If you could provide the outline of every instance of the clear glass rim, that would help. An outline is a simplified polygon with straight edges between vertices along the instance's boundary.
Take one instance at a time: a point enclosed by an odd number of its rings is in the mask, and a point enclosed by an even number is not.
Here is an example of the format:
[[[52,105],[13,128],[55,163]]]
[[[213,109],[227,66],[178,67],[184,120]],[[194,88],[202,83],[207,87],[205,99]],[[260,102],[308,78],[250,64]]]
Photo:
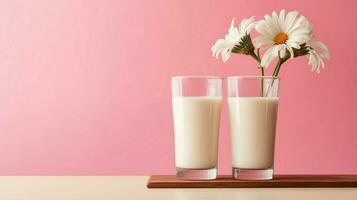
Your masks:
[[[275,79],[280,80],[280,77],[268,76],[228,76],[225,78],[230,79]]]
[[[177,79],[217,79],[222,80],[225,78],[222,76],[172,76],[171,78],[172,80]]]

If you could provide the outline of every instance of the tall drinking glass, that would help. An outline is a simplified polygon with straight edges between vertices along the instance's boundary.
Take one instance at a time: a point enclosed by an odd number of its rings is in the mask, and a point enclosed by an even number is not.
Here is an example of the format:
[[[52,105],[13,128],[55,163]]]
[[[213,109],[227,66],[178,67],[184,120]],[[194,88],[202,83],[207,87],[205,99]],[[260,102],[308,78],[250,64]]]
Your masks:
[[[199,76],[184,76],[180,77],[172,77],[171,83],[172,87],[172,101],[174,124],[175,148],[176,174],[177,178],[192,180],[208,180],[215,179],[217,175],[217,168],[218,141],[222,96],[222,83],[223,81],[221,77]]]
[[[232,150],[232,174],[234,179],[257,180],[265,180],[273,178],[275,137],[279,98],[278,96],[280,79],[276,77],[227,77],[228,102],[231,134]]]

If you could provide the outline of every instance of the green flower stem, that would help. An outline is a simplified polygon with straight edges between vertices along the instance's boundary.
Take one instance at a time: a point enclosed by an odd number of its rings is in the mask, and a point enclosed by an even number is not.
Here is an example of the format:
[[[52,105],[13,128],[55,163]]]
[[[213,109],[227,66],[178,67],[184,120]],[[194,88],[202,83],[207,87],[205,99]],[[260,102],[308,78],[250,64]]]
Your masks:
[[[264,67],[259,67],[261,71],[261,76],[265,77],[264,76],[265,73],[264,72]]]
[[[278,75],[280,71],[282,64],[284,64],[290,57],[290,55],[285,56],[284,58],[280,58],[272,74],[273,77],[278,77]],[[268,95],[273,86],[275,79],[273,79],[268,89],[266,94],[264,95],[266,96]]]
[[[261,67],[259,67],[261,71],[261,77],[262,75],[260,86],[261,84],[260,91],[260,96],[263,97],[264,95],[264,77],[263,79],[264,75],[264,67],[259,66]]]
[[[277,77],[280,71],[280,69],[282,65],[283,64],[290,58],[290,54],[289,56],[285,56],[284,58],[280,58],[273,72],[272,76]]]
[[[259,64],[259,68],[261,72],[261,76],[264,77],[265,73],[264,72],[264,67],[260,65],[261,61],[260,54],[259,56],[259,52],[260,48],[259,50],[258,48],[257,53],[256,55],[254,51],[253,50],[250,54]],[[264,95],[264,80],[265,79],[261,78],[260,96],[263,97]]]

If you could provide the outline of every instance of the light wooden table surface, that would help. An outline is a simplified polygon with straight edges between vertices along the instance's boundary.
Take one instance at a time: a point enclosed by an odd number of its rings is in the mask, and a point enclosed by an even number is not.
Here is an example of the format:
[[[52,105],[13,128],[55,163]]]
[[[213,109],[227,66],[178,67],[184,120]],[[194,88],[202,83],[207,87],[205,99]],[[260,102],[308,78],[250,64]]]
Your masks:
[[[140,176],[59,176],[48,177],[44,176],[30,177],[6,176],[0,178],[0,200],[95,200],[124,200],[129,199],[133,200],[148,199],[201,200],[211,200],[215,199],[226,200],[232,200],[236,199],[243,200],[301,200],[320,200],[330,200],[334,199],[341,200],[357,200],[357,188],[261,188],[220,189],[147,189],[146,184],[148,177]]]

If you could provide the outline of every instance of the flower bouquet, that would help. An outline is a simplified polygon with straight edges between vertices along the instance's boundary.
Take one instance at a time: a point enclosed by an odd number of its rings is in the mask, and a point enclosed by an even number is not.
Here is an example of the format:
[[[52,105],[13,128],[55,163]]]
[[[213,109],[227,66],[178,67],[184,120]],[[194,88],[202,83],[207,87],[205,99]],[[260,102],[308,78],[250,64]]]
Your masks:
[[[325,66],[323,59],[329,59],[329,52],[325,44],[316,40],[311,23],[303,16],[297,16],[299,15],[297,11],[292,11],[285,14],[285,10],[281,10],[279,15],[274,11],[271,16],[265,15],[263,20],[256,22],[254,18],[244,19],[240,22],[239,27],[234,27],[235,19],[232,20],[228,33],[224,39],[218,39],[211,49],[213,56],[217,58],[220,54],[224,63],[230,58],[232,53],[248,55],[255,59],[258,62],[261,76],[265,76],[264,69],[270,65],[275,58],[279,59],[271,76],[276,77],[278,76],[282,65],[288,60],[296,57],[307,56],[309,60],[308,64],[312,66],[312,71],[319,73]],[[252,40],[251,33],[254,29],[258,34],[258,36]],[[261,53],[263,54],[261,58]]]

